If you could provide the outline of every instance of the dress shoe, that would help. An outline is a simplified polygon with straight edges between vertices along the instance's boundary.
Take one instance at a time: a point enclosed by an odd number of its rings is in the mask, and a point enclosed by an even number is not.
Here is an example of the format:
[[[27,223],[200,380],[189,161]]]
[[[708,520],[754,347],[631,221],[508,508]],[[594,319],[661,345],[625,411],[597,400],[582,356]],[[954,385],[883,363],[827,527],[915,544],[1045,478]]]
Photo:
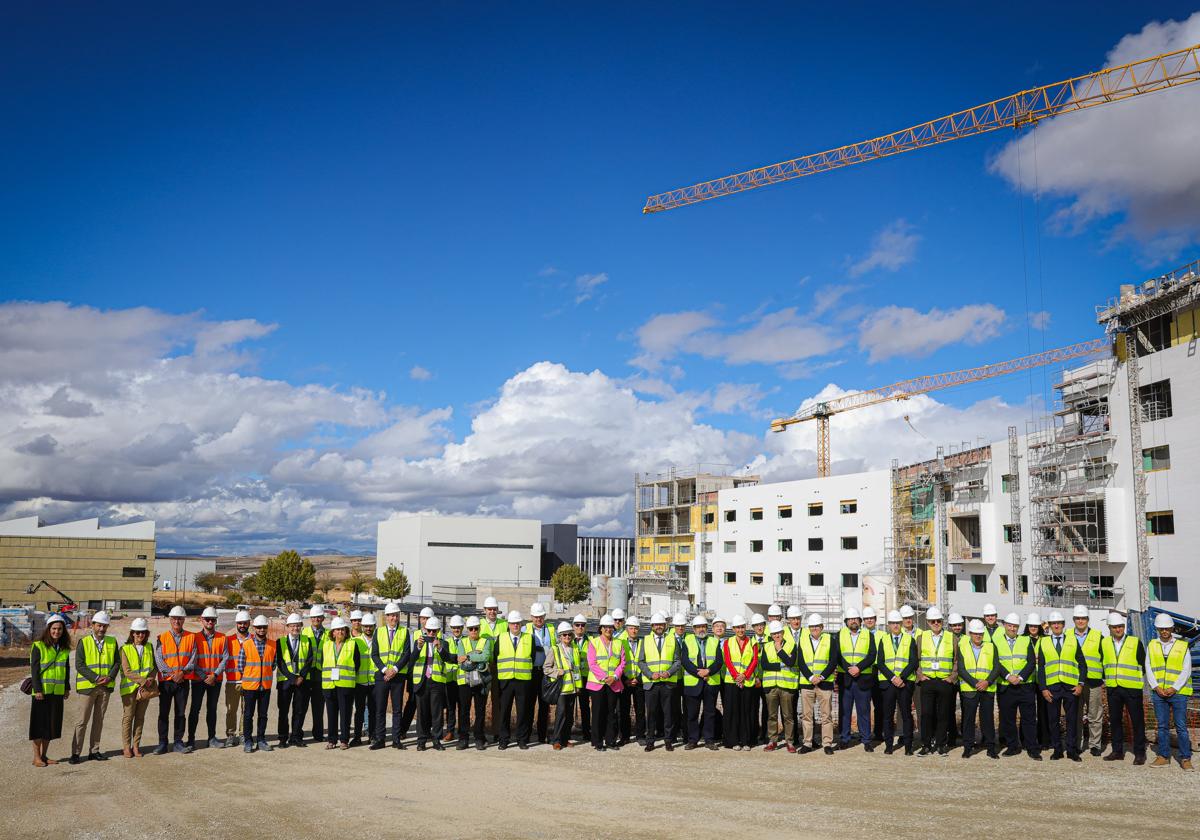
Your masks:
[[[528,750],[531,746],[527,743],[519,743],[518,746],[520,750]]]
[[[432,743],[433,748],[438,751],[444,751],[445,747],[441,741],[435,739]]]
[[[1060,760],[1064,758],[1064,753],[1060,750],[1055,750],[1051,756],[1051,760]]]
[[[109,759],[105,755],[98,750],[94,750],[89,753],[88,759],[94,761],[106,761]]]
[[[396,742],[392,744],[392,748],[399,750],[405,750],[407,749],[406,745],[402,742]]]
[[[685,751],[688,751],[696,749],[699,746],[698,743],[692,742],[688,742],[684,747]]]
[[[486,744],[482,741],[480,741],[475,744],[477,750],[481,751],[486,749]]]
[[[1098,747],[1094,747],[1090,749],[1090,755],[1094,757],[1100,757],[1102,753],[1102,749]]]
[[[156,749],[151,753],[154,755],[162,755],[166,754],[169,750],[168,746],[164,743],[160,743]]]
[[[362,745],[362,739],[357,737],[350,739],[349,746],[354,747],[358,747]]]
[[[996,748],[989,748],[987,751],[988,758],[993,759],[999,759],[999,753]]]
[[[456,749],[462,751],[460,750],[465,750],[469,748],[469,744],[467,740],[463,739],[458,742]]]
[[[715,742],[707,742],[705,745],[707,749],[715,751],[719,750],[720,746]]]
[[[644,747],[644,751],[647,752],[652,752],[654,748],[652,744],[646,744]]]
[[[1012,757],[1021,754],[1022,750],[1018,747],[1010,747],[1003,752],[1003,756],[1008,757]]]
[[[1043,759],[1040,750],[1029,750],[1028,755],[1031,760],[1038,761],[1042,761]]]
[[[914,755],[914,748],[910,745],[905,747],[904,752],[905,756],[910,756]]]
[[[1112,752],[1103,758],[1104,761],[1123,761],[1125,757],[1123,753]]]
[[[864,750],[867,752],[874,752],[875,748],[874,744],[867,741],[864,745]]]
[[[69,759],[69,764],[74,765],[79,765],[82,761],[80,754],[72,754]]]
[[[307,744],[301,737],[291,741],[292,746],[300,748],[306,748]]]
[[[416,747],[417,751],[426,751],[427,747],[425,743],[419,741]]]
[[[789,743],[785,746],[788,752],[793,754],[797,752],[797,748],[793,744]]]
[[[1133,762],[1134,766],[1141,766],[1145,765],[1146,761],[1146,756],[1142,755],[1135,756],[1135,757]]]
[[[950,747],[944,747],[938,751],[938,757],[947,757],[950,753]]]
[[[670,752],[674,751],[675,747],[673,742],[668,741],[665,745],[666,751]]]
[[[922,746],[917,754],[919,757],[923,757],[927,756],[931,754],[931,750],[926,747]]]
[[[373,751],[383,749],[386,745],[381,741],[374,741],[369,745],[369,750]]]
[[[972,756],[973,752],[972,748],[968,747],[963,749],[962,756],[963,759],[968,759]]]
[[[502,751],[507,750],[509,744],[505,742],[501,742],[497,744],[498,749]]]
[[[833,747],[829,746],[831,747],[825,747],[823,752],[827,755],[833,755],[834,751]]]
[[[1081,756],[1077,753],[1071,752],[1073,753],[1068,753],[1068,757],[1070,761],[1077,762],[1082,762]]]
[[[886,755],[890,755],[894,753],[895,749],[894,745],[890,743],[885,745],[885,749],[884,751]]]
[[[799,747],[799,754],[807,754],[813,751],[814,748],[811,746],[806,744]]]

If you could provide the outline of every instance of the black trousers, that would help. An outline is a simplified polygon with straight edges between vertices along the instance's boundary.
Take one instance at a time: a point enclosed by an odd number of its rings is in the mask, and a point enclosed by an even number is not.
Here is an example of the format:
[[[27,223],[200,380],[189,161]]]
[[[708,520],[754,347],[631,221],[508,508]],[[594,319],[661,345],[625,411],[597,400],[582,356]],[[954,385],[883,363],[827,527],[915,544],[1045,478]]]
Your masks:
[[[187,681],[177,683],[169,680],[162,680],[160,684],[158,723],[159,744],[168,744],[172,742],[168,740],[168,725],[172,710],[174,711],[173,742],[178,744],[183,741],[186,722],[186,711],[189,689]]]
[[[644,702],[646,718],[645,739],[647,745],[653,745],[656,732],[664,732],[664,742],[668,744],[672,743],[671,734],[676,726],[673,693],[674,683],[664,682],[650,685],[648,690],[641,690],[637,692],[645,695]]]
[[[217,715],[218,705],[221,701],[223,684],[220,680],[216,680],[213,685],[207,685],[202,680],[191,681],[190,698],[190,704],[187,729],[188,743],[194,745],[196,731],[198,727],[201,705],[206,703],[205,718],[209,739],[217,738]]]
[[[424,745],[429,738],[440,742],[443,732],[443,722],[446,698],[445,684],[431,680],[424,680],[414,688],[417,704],[417,737],[418,745]]]
[[[1052,697],[1047,703],[1049,733],[1051,745],[1056,752],[1065,752],[1074,755],[1078,743],[1077,720],[1077,698],[1070,686],[1060,683],[1049,687]],[[1064,743],[1060,718],[1065,715],[1066,739]]]
[[[407,688],[407,695],[405,699],[401,716],[400,729],[401,738],[407,737],[410,728],[417,714],[417,700],[415,694],[415,685],[410,675],[405,675],[405,680]]]
[[[574,715],[574,709],[576,698],[576,693],[562,692],[559,697],[556,707],[556,711],[551,743],[560,745],[565,747],[569,742]]]
[[[752,746],[757,721],[752,703],[754,689],[750,687],[739,688],[735,683],[725,683],[722,687],[724,742],[725,747]]]
[[[948,748],[948,739],[949,721],[954,712],[954,702],[956,694],[955,685],[940,678],[931,678],[921,683],[922,701],[921,732],[923,747],[927,750],[933,749],[942,750]]]
[[[1041,746],[1038,740],[1035,687],[1029,684],[1011,685],[998,687],[997,700],[999,711],[1000,733],[1008,749],[1023,748],[1027,750],[1040,750]],[[1020,717],[1020,733],[1018,738],[1018,713]]]
[[[687,741],[691,743],[698,743],[702,739],[707,744],[716,742],[716,732],[717,700],[721,687],[703,682],[693,689],[696,693],[685,693]]]
[[[911,747],[913,743],[914,723],[912,709],[912,700],[915,684],[907,681],[899,688],[889,681],[880,682],[881,710],[878,717],[882,731],[880,735],[886,744],[893,745],[895,738],[895,712],[898,707],[901,726],[901,736],[899,742],[902,746]]]
[[[452,736],[456,734],[459,717],[459,707],[460,687],[456,680],[444,684],[445,696],[445,731]]]
[[[591,742],[594,747],[604,746],[611,747],[616,745],[617,735],[613,713],[613,709],[617,706],[618,695],[610,688],[605,686],[598,689],[590,690],[592,717],[592,733]]]
[[[645,689],[640,682],[633,686],[625,685],[623,690],[617,697],[616,708],[618,741],[623,744],[633,740],[651,739],[654,731],[647,728]],[[634,717],[631,724],[631,706]]]
[[[529,719],[530,707],[528,696],[532,680],[507,679],[500,681],[500,701],[501,715],[498,736],[498,744],[506,746],[515,738],[519,745],[528,743],[530,728]],[[517,716],[515,733],[512,724],[512,713],[515,705]]]
[[[457,685],[458,703],[458,723],[457,734],[460,741],[464,743],[468,741],[468,735],[472,733],[477,744],[485,744],[484,724],[487,700],[490,684],[472,687],[463,684]],[[472,709],[474,714],[472,719]]]
[[[1038,688],[1033,685],[1035,698],[1037,742],[1040,749],[1049,749],[1051,742],[1049,728],[1049,710],[1047,702]]]
[[[679,680],[671,684],[672,688],[671,693],[674,712],[673,719],[673,726],[671,734],[672,741],[678,742],[683,740],[685,729],[684,706],[682,678],[679,678]]]
[[[261,689],[243,689],[242,693],[243,711],[243,744],[249,744],[253,741],[260,741],[265,742],[271,691],[268,687]],[[255,718],[257,714],[257,724],[255,727]]]
[[[871,703],[872,725],[871,729],[874,741],[878,741],[882,738],[880,730],[883,715],[882,690],[883,683],[877,679],[871,690]]]
[[[367,705],[372,702],[373,694],[373,684],[356,684],[354,689],[353,708],[353,738],[359,741],[362,737],[366,718]]]
[[[768,724],[768,717],[765,690],[760,686],[753,689],[754,695],[753,703],[757,711],[755,722],[756,726],[754,744],[764,744],[767,742]]]
[[[374,687],[374,706],[371,721],[373,742],[383,743],[385,739],[389,700],[391,705],[391,740],[393,745],[401,743],[401,721],[406,680],[402,675],[396,675],[392,680],[387,681],[380,677]]]
[[[354,703],[355,687],[336,687],[323,690],[328,728],[326,739],[328,743],[348,743]]]
[[[544,679],[544,671],[539,667],[535,667],[532,672],[526,696],[526,703],[528,708],[527,717],[530,728],[527,738],[535,735],[534,728],[536,726],[536,735],[535,742],[548,742],[549,717],[550,707],[542,698],[541,689]]]
[[[319,742],[324,740],[324,718],[326,707],[325,693],[321,687],[321,676],[319,671],[309,673],[304,683],[306,698],[306,704],[312,715],[312,735],[315,741]]]
[[[579,692],[576,701],[579,712],[580,729],[583,740],[591,742],[591,724],[590,693],[585,689]]]
[[[307,710],[306,705],[307,699],[303,684],[296,686],[288,680],[283,680],[278,684],[277,699],[277,730],[280,743],[293,743],[302,739],[304,718]]]
[[[994,719],[995,711],[995,693],[984,691],[967,692],[960,691],[960,699],[962,710],[962,741],[964,748],[979,748],[981,741],[977,734],[977,728],[982,735],[982,745],[989,750],[994,750],[996,746],[996,732]]]
[[[1107,687],[1106,692],[1110,725],[1112,753],[1123,756],[1125,750],[1124,711],[1129,711],[1133,737],[1133,752],[1136,757],[1145,757],[1147,745],[1146,746],[1145,726],[1142,690],[1124,687]]]

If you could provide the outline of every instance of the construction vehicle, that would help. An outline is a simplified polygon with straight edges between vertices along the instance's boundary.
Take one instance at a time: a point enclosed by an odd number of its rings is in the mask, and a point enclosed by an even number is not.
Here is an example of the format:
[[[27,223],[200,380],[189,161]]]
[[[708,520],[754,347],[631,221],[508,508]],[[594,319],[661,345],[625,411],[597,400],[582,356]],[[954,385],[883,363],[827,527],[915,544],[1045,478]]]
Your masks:
[[[75,600],[45,580],[41,580],[36,584],[29,584],[25,591],[27,595],[33,595],[43,588],[49,589],[60,597],[59,601],[47,600],[46,605],[47,612],[73,613],[78,611],[78,606]]]

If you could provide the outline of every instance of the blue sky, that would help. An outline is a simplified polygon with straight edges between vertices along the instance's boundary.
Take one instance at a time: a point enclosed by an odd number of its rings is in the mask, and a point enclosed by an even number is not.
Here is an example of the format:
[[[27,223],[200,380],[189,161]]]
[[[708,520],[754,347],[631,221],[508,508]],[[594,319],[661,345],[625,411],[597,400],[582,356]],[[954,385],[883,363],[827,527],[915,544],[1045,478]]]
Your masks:
[[[854,14],[790,4],[606,6],[357,5],[348,10],[306,3],[171,12],[137,4],[62,17],[37,7],[7,12],[0,103],[10,128],[0,140],[0,301],[63,302],[96,319],[141,306],[165,319],[146,343],[157,352],[131,367],[198,353],[195,342],[222,324],[232,354],[208,370],[338,394],[371,391],[383,416],[349,423],[336,411],[262,442],[276,453],[300,449],[339,454],[402,416],[430,416],[424,443],[394,453],[411,461],[451,457],[441,446],[468,443],[480,414],[502,402],[504,384],[543,360],[582,377],[595,370],[645,403],[664,401],[688,413],[688,426],[762,439],[765,417],[793,409],[830,383],[851,390],[1097,337],[1093,308],[1126,283],[1194,258],[1196,208],[1135,168],[1123,177],[1068,176],[1071,161],[1095,148],[1056,125],[1074,119],[1094,135],[1134,129],[1150,114],[1195,107],[1194,91],[1182,89],[1047,123],[1021,142],[1023,181],[1013,185],[1014,133],[1005,131],[646,218],[639,211],[647,194],[872,136],[1013,92],[1098,68],[1121,39],[1154,21],[1188,21],[1195,4],[1069,4],[948,11],[933,3]],[[49,434],[41,460],[0,493],[0,513],[156,515],[179,547],[258,546],[245,528],[202,533],[154,506],[217,498],[248,482],[267,495],[309,484],[284,475],[277,460],[204,472],[200,484],[147,494],[120,488],[73,493],[44,477],[79,459],[33,412],[18,417],[17,450]],[[363,522],[315,534],[276,522],[265,538],[369,543],[371,516],[424,507],[482,513],[517,513],[521,496],[551,499],[529,515],[570,517],[603,531],[629,530],[620,487],[602,480],[593,488],[464,488],[450,505],[429,484],[400,499],[325,486],[298,495],[364,508]],[[964,411],[993,395],[1012,408],[1045,391],[1040,373],[939,393],[936,403]],[[50,370],[33,384],[83,396],[88,377]],[[1126,48],[1185,40],[1200,27],[1194,20],[1175,29],[1155,29]],[[758,455],[725,439],[686,455]],[[591,521],[564,500],[609,499]],[[932,425],[928,441],[967,439],[971,431]],[[541,429],[538,441],[578,451],[578,440]],[[188,431],[135,428],[136,435],[183,441]],[[635,468],[657,469],[649,442]],[[848,451],[869,467],[881,454]],[[1046,196],[1032,196],[1033,167]]]

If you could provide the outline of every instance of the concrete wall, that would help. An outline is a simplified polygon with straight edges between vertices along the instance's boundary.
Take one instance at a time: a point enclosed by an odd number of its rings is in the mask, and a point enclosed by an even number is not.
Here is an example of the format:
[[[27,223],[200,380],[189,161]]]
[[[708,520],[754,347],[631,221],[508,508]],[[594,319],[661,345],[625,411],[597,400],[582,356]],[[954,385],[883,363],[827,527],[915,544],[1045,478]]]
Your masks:
[[[216,558],[174,557],[159,557],[155,558],[154,570],[156,575],[155,588],[159,590],[176,592],[185,590],[197,591],[195,580],[198,575],[216,572]]]

